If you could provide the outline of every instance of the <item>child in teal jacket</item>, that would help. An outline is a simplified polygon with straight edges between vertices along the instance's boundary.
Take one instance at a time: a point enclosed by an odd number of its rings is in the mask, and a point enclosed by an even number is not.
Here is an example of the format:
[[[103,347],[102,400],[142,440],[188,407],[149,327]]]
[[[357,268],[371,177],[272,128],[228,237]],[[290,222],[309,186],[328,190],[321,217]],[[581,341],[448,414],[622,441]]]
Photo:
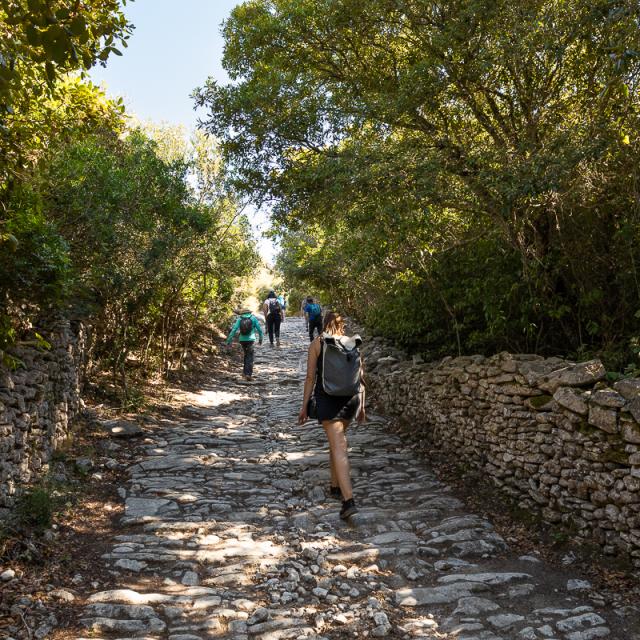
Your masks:
[[[231,344],[236,334],[239,334],[239,341],[243,349],[244,354],[243,363],[243,377],[247,380],[251,380],[253,373],[254,356],[255,352],[254,347],[257,335],[259,340],[259,344],[262,344],[263,338],[263,333],[258,319],[254,316],[250,310],[244,309],[238,312],[239,315],[234,324],[226,340],[226,344]],[[249,326],[247,320],[252,321],[249,330],[242,331],[242,327],[246,325]]]

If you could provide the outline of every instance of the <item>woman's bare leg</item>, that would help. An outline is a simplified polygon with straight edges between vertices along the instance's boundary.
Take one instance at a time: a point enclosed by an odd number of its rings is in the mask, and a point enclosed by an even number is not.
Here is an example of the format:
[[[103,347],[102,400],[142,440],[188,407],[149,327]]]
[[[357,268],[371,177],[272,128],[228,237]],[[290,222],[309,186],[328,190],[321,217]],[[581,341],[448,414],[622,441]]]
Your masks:
[[[350,468],[347,449],[346,429],[347,423],[339,420],[332,421],[323,421],[323,425],[329,442],[332,467],[335,471],[337,483],[341,490],[342,494],[343,500],[348,500],[352,498],[352,485],[350,477]]]
[[[334,459],[333,452],[330,447],[330,468],[331,478],[330,483],[331,487],[339,487],[338,479]]]

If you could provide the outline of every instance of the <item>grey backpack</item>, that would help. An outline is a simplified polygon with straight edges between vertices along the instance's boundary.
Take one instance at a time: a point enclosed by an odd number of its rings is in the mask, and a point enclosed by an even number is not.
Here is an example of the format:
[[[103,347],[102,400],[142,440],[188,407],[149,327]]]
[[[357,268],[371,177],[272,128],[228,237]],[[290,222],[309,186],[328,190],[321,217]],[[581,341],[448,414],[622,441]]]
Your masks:
[[[324,335],[322,339],[322,385],[326,394],[332,396],[350,397],[357,394],[361,391],[361,358],[359,347],[362,343],[360,336],[348,337],[344,336],[336,337]]]
[[[246,336],[250,335],[253,331],[253,317],[242,317],[240,321],[239,328],[241,335]]]

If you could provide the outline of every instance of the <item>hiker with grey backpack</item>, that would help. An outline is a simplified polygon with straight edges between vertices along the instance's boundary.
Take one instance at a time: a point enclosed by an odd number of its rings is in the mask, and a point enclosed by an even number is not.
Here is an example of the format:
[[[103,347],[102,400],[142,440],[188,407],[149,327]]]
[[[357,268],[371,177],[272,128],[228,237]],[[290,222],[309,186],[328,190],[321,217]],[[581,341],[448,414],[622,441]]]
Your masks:
[[[238,317],[234,323],[226,340],[226,344],[230,345],[237,334],[239,334],[239,342],[243,350],[243,377],[248,381],[252,380],[253,372],[256,337],[259,341],[260,346],[263,340],[263,333],[258,318],[248,309],[243,309],[238,312]]]
[[[274,340],[278,347],[280,346],[280,332],[281,324],[285,318],[285,312],[275,292],[271,290],[263,304],[263,311],[270,343],[273,348]]]
[[[355,417],[360,424],[366,420],[364,403],[365,399],[363,359],[359,348],[362,342],[359,336],[346,337],[344,321],[336,312],[329,312],[325,315],[322,335],[313,340],[309,347],[303,402],[298,421],[302,425],[310,418],[316,418],[323,427],[329,441],[331,479],[330,496],[342,499],[341,518],[346,519],[358,512],[353,498],[346,432],[349,424]]]

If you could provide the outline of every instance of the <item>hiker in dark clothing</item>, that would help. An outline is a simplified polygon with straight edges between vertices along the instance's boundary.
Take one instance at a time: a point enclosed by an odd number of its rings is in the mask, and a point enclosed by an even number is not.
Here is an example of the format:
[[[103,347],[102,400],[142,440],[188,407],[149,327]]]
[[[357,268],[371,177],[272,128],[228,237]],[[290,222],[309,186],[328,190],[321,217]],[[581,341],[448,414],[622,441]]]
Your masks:
[[[309,336],[311,343],[314,339],[314,334],[316,330],[319,337],[322,332],[323,323],[322,316],[322,306],[311,297],[306,298],[306,304],[304,307],[305,318],[307,321],[307,327],[309,332]]]
[[[274,337],[278,347],[280,344],[280,328],[281,324],[284,319],[285,313],[274,291],[272,289],[263,304],[263,311],[266,321],[266,325],[271,346],[274,346]]]
[[[239,333],[239,342],[243,349],[243,377],[247,380],[252,380],[256,337],[259,337],[259,344],[261,345],[263,341],[263,332],[260,323],[250,310],[246,309],[238,310],[238,316],[227,338],[226,342],[229,346],[234,339],[235,335]]]
[[[347,448],[346,429],[354,417],[361,423],[365,421],[363,363],[359,350],[361,340],[359,336],[348,337],[344,335],[344,320],[335,312],[327,312],[323,326],[324,332],[309,345],[307,371],[304,387],[303,403],[298,417],[299,425],[308,421],[310,408],[325,430],[329,442],[331,478],[330,495],[343,500],[340,518],[345,519],[358,512],[353,497]]]

